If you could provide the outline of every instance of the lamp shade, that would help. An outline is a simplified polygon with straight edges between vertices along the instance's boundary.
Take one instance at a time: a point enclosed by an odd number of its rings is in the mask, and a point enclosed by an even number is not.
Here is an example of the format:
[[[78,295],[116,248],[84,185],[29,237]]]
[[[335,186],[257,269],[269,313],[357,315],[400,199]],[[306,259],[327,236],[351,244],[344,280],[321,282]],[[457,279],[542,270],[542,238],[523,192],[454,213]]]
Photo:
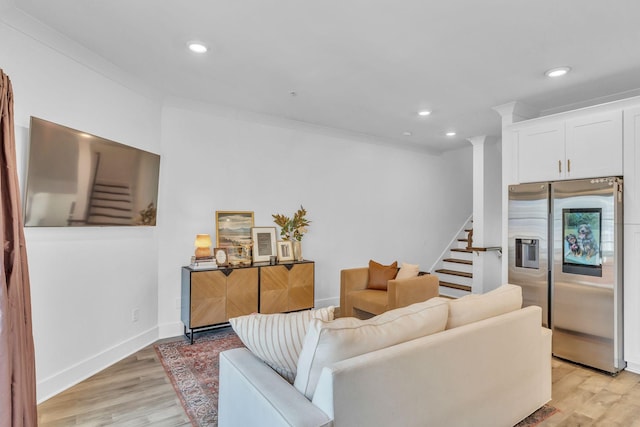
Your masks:
[[[211,257],[211,250],[212,242],[209,234],[197,234],[194,245],[196,249],[195,254],[196,258]]]

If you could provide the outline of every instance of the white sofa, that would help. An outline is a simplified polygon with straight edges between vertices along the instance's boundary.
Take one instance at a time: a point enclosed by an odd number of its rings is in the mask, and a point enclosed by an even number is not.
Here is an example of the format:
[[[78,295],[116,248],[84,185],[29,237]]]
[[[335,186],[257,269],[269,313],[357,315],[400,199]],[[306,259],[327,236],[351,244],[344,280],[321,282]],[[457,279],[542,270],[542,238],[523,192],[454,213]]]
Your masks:
[[[219,427],[240,426],[435,426],[511,427],[546,403],[551,399],[551,331],[541,327],[541,308],[527,307],[459,326],[454,325],[464,323],[470,305],[483,304],[479,295],[473,295],[462,301],[451,302],[446,330],[333,363],[323,368],[311,401],[248,350],[243,348],[226,351],[220,354]]]

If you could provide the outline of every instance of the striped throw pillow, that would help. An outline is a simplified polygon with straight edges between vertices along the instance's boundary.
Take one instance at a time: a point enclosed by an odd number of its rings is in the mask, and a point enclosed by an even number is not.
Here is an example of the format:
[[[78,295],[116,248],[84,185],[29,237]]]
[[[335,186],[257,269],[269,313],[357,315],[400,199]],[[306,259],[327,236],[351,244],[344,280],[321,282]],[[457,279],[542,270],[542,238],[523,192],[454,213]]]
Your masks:
[[[293,384],[296,376],[298,359],[310,321],[315,318],[330,322],[334,317],[334,306],[324,308],[287,313],[267,314],[252,314],[229,319],[231,326],[246,347],[256,356],[262,360],[289,382]]]

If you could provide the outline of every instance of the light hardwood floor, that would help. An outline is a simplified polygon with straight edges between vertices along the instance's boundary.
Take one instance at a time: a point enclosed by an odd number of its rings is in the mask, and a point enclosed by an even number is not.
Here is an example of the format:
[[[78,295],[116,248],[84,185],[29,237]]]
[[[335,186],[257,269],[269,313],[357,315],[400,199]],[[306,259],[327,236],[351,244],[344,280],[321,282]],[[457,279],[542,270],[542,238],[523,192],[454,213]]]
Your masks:
[[[73,387],[40,404],[38,408],[40,427],[63,426],[190,426],[189,421],[159,360],[152,344]],[[553,375],[553,399],[550,404],[560,410],[542,423],[538,427],[563,426],[640,427],[640,375],[624,371],[615,377],[560,360],[554,359],[552,363]]]

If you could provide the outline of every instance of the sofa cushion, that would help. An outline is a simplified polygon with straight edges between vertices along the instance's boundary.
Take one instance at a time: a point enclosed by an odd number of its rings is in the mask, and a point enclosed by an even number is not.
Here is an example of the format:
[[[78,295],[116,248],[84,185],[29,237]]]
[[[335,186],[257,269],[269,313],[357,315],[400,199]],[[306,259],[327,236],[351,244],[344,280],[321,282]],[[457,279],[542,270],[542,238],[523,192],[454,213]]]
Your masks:
[[[392,280],[396,277],[398,270],[397,265],[397,261],[387,266],[378,263],[370,259],[369,264],[369,278],[367,287],[368,289],[385,290],[387,289],[387,284],[388,280]]]
[[[446,328],[449,329],[517,310],[522,307],[522,290],[520,286],[510,284],[506,284],[484,294],[473,294],[449,301],[449,314]]]
[[[387,291],[368,289],[360,291],[355,291],[351,292],[350,296],[353,308],[374,314],[380,314],[387,311],[388,299]]]
[[[334,319],[334,306],[319,309],[288,313],[268,314],[255,314],[242,316],[229,319],[230,324],[245,346],[254,354],[291,383],[295,380],[296,368],[299,356],[310,320],[314,318],[330,321]]]
[[[410,278],[417,277],[419,273],[419,264],[409,264],[403,262],[395,278],[397,280],[405,279]]]
[[[311,320],[298,363],[298,369],[294,384],[296,388],[308,398],[312,399],[322,368],[335,362],[435,333],[444,330],[447,321],[448,309],[448,301],[433,299],[390,311],[367,320],[361,320],[351,317],[335,319],[332,323],[317,319]]]

